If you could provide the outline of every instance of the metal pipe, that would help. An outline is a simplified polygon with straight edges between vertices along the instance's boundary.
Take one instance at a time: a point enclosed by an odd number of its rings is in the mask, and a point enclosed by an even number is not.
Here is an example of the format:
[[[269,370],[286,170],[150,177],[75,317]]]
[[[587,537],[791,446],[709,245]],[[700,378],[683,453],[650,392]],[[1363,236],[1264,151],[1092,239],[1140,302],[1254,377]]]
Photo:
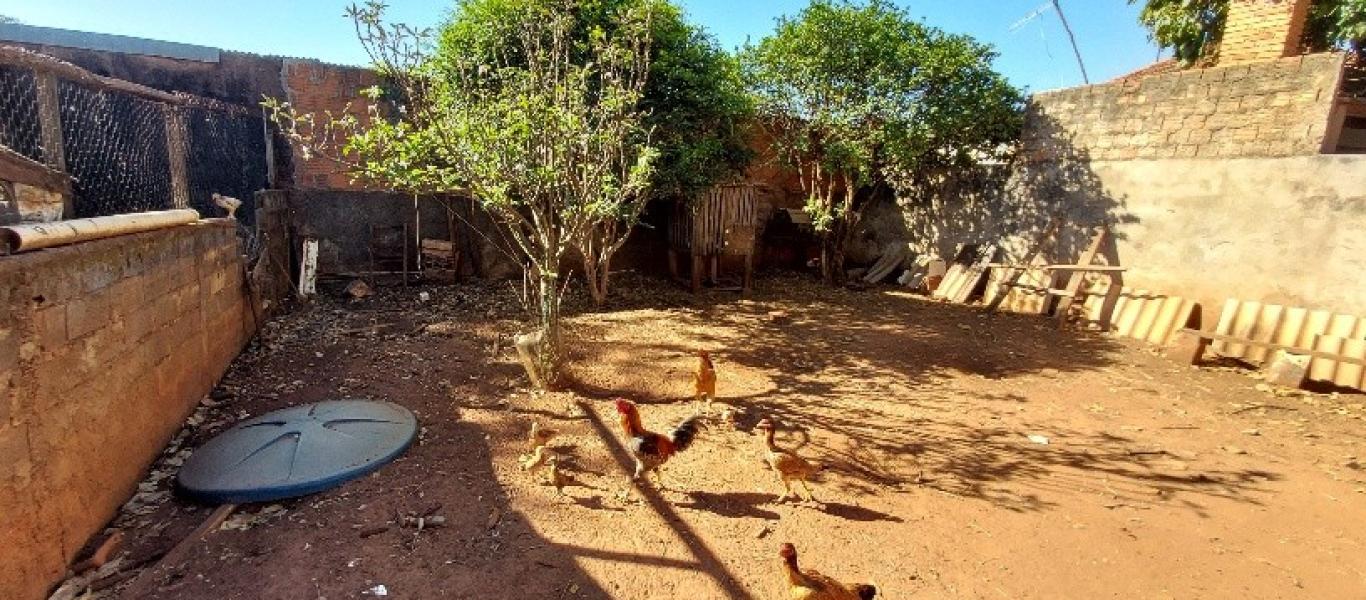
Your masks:
[[[0,236],[3,240],[4,253],[9,254],[171,227],[199,221],[199,213],[193,209],[176,209],[171,210],[124,214],[111,216],[69,220],[47,223],[33,223],[0,227]]]

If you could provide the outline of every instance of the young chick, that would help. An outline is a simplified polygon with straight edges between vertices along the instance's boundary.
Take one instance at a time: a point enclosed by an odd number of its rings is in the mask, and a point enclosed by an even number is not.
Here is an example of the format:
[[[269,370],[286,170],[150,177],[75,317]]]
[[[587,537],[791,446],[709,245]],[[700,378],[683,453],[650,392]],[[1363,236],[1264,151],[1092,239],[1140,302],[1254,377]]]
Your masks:
[[[538,446],[529,454],[519,456],[519,462],[523,470],[528,471],[534,471],[546,465],[549,460],[553,457],[553,452],[549,450],[544,446]]]
[[[564,487],[577,484],[577,480],[570,474],[566,472],[561,468],[557,457],[552,457],[547,461],[546,478],[546,483],[556,488],[557,494],[564,495]]]
[[[780,554],[783,572],[788,586],[788,596],[793,600],[873,600],[877,593],[875,586],[868,584],[858,584],[850,585],[841,583],[816,571],[799,569],[795,547],[788,542],[781,546]]]
[[[792,452],[778,448],[774,441],[774,423],[769,419],[765,418],[758,423],[756,427],[763,437],[764,451],[763,457],[766,464],[780,477],[786,492],[777,500],[781,503],[794,494],[793,483],[797,483],[805,493],[805,500],[815,501],[807,484],[809,478],[821,469]]]
[[[538,422],[532,422],[528,437],[528,448],[533,449],[546,445],[555,437],[560,433],[556,430],[548,428],[542,428]]]
[[[709,353],[705,351],[698,351],[699,363],[694,375],[695,400],[699,402],[704,402],[703,407],[704,412],[710,414],[712,404],[715,399],[716,391],[716,372]]]

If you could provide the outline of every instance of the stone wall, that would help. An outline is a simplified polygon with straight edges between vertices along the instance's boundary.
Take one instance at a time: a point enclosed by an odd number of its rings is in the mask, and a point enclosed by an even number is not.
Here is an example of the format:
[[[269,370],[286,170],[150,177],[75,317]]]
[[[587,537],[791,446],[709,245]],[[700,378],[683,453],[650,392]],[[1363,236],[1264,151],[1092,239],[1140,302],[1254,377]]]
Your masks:
[[[1326,53],[1241,65],[1187,70],[1116,82],[1041,93],[1032,97],[1027,115],[1025,149],[1037,158],[1046,159],[1057,152],[1059,142],[1085,149],[1091,160],[1118,160],[1167,158],[1252,157],[1297,156],[1321,152],[1343,67],[1343,55]]]
[[[239,244],[233,221],[216,220],[0,258],[0,587],[4,597],[19,600],[43,598],[90,536],[100,531],[132,493],[147,468],[254,332],[256,326],[243,283]]]

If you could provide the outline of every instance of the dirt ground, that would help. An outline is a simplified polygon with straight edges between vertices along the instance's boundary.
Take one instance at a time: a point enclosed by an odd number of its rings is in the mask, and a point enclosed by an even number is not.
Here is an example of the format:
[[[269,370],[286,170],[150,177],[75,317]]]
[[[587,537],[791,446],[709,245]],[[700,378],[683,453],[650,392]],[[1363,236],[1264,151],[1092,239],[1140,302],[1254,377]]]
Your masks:
[[[509,346],[521,314],[510,290],[468,284],[458,287],[394,290],[353,304],[326,298],[276,320],[236,363],[181,442],[191,449],[240,418],[293,404],[348,397],[398,402],[420,416],[421,438],[402,458],[373,475],[321,494],[268,506],[247,506],[179,563],[153,572],[157,598],[362,598],[381,585],[392,598],[784,598],[776,551],[783,541],[797,544],[803,564],[849,582],[875,582],[885,598],[1366,598],[1366,412],[1361,394],[1271,393],[1244,370],[1179,366],[1150,348],[1087,332],[1061,331],[1035,316],[984,314],[980,309],[938,304],[893,289],[831,290],[794,276],[763,278],[749,298],[719,292],[692,297],[661,281],[624,277],[612,306],[571,319],[574,391],[542,394],[528,390]],[[633,486],[610,397],[640,401],[645,426],[661,431],[692,412],[690,377],[696,348],[711,350],[717,362],[720,401],[741,411],[735,427],[717,422],[665,469],[665,490]],[[169,476],[186,452],[175,446],[116,524],[130,530],[129,561],[175,543],[210,511],[168,495]],[[829,467],[815,491],[819,504],[775,503],[781,485],[762,463],[754,424],[765,415],[779,422],[779,443]],[[560,430],[556,448],[578,483],[558,494],[517,465],[531,421]],[[444,516],[445,526],[418,531],[398,524],[404,515]],[[791,315],[785,323],[766,318],[775,309]]]

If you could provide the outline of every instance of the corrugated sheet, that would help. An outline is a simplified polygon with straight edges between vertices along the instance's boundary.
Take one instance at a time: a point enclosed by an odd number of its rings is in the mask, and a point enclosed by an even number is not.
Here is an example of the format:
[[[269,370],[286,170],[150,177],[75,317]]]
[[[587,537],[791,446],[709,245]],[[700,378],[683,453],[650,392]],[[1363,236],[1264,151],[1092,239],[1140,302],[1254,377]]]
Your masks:
[[[1252,340],[1326,352],[1345,357],[1366,358],[1366,320],[1353,315],[1234,299],[1225,300],[1214,332]],[[1361,366],[1315,357],[1310,364],[1309,379],[1359,389],[1366,389]],[[1264,362],[1271,354],[1267,349],[1240,343],[1215,341],[1210,348],[1217,354],[1256,363]]]
[[[1103,326],[1116,335],[1162,345],[1168,343],[1176,331],[1187,325],[1196,304],[1193,300],[1143,289],[1122,287],[1106,324],[1102,322],[1110,278],[1105,275],[1087,275],[1089,281],[1083,289],[1083,297],[1073,304],[1071,315],[1093,326]],[[1009,291],[1001,306],[1006,311],[1033,314],[1046,314],[1049,288],[1062,289],[1071,272],[1052,273],[1040,268],[1034,268],[1026,271]],[[993,279],[1004,279],[1008,274],[1007,269],[993,269]]]

